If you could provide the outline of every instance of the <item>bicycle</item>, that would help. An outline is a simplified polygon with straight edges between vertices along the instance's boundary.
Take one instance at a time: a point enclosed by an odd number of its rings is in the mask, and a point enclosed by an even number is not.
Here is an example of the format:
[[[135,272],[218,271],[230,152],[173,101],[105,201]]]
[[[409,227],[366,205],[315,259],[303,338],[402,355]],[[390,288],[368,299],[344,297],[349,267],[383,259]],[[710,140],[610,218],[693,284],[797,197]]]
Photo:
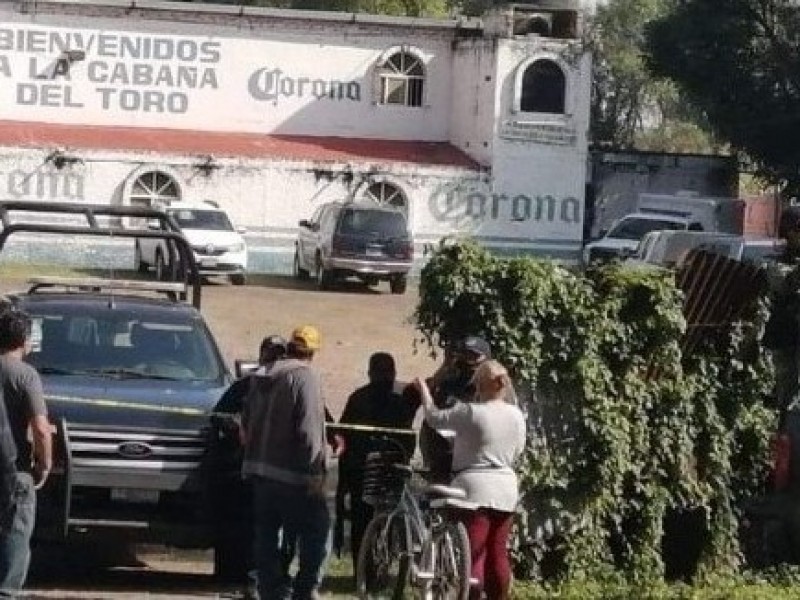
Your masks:
[[[466,494],[462,489],[436,484],[425,484],[417,491],[411,482],[412,475],[423,473],[406,465],[405,452],[374,452],[367,457],[364,480],[364,499],[375,507],[375,514],[366,529],[359,553],[356,572],[357,594],[363,600],[418,598],[422,600],[467,600],[469,594],[471,566],[469,540],[464,525],[452,517],[453,509],[476,510],[476,506],[466,501]]]

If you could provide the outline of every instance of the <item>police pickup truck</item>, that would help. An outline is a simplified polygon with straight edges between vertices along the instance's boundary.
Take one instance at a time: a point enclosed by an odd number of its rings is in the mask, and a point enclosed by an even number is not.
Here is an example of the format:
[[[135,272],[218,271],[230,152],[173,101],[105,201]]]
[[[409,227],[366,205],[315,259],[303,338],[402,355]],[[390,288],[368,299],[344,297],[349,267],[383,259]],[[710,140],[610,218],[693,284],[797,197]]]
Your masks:
[[[224,516],[213,511],[214,485],[236,477],[235,462],[220,460],[209,452],[214,445],[209,415],[232,379],[212,334],[199,311],[201,289],[192,250],[170,217],[159,211],[128,207],[25,203],[0,203],[0,252],[9,236],[16,232],[111,236],[115,238],[160,238],[183,265],[184,281],[168,282],[127,281],[100,279],[40,278],[31,280],[26,290],[8,295],[4,300],[32,318],[32,351],[27,358],[41,374],[51,419],[57,428],[55,467],[45,487],[39,492],[36,538],[47,541],[101,534],[185,547],[215,547],[217,574],[225,576],[226,565],[234,564],[241,550],[224,537]],[[28,221],[16,218],[32,211],[80,221],[80,225],[42,225],[42,215]],[[160,222],[162,229],[133,230],[119,225],[127,218]],[[218,465],[227,465],[231,472],[221,473]]]

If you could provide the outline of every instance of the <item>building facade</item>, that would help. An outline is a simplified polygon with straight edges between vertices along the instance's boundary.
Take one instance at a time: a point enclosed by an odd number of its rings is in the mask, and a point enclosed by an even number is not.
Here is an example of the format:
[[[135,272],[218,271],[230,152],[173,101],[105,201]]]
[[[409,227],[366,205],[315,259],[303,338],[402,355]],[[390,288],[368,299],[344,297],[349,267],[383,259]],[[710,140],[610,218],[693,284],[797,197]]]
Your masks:
[[[214,201],[229,212],[237,225],[246,227],[254,269],[281,272],[291,268],[297,221],[308,218],[319,204],[333,200],[364,200],[393,205],[406,212],[419,251],[445,236],[472,236],[495,251],[575,259],[583,238],[591,63],[580,38],[589,4],[571,0],[543,0],[527,5],[510,5],[477,19],[433,20],[161,2],[35,0],[3,3],[0,7],[0,192],[3,199],[60,201],[160,206],[176,201]]]

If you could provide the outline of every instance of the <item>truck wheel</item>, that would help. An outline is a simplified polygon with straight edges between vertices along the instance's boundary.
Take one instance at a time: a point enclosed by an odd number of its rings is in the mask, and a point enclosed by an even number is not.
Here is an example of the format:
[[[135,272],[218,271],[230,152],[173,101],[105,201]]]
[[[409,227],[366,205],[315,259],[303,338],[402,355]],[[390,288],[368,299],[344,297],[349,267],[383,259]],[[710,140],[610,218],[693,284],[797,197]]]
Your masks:
[[[390,279],[390,287],[391,293],[395,294],[400,295],[405,293],[407,289],[407,275],[400,275],[399,276],[395,276]]]
[[[299,249],[296,247],[295,251],[293,263],[293,273],[296,278],[302,280],[308,279],[309,275],[309,271],[301,267],[299,253]]]
[[[247,559],[249,552],[243,552],[242,545],[242,539],[236,536],[224,535],[222,538],[217,540],[214,547],[214,575],[216,580],[222,583],[240,584],[246,582],[248,578],[248,568]]]
[[[134,267],[137,272],[143,274],[147,273],[149,269],[149,265],[143,260],[142,255],[141,248],[137,240],[135,244],[134,253]]]
[[[317,281],[317,285],[320,290],[325,290],[329,289],[334,277],[332,272],[325,268],[320,257],[317,257],[316,271]]]
[[[158,251],[155,257],[155,267],[156,279],[160,281],[166,281],[167,277],[167,273],[168,269],[162,253]]]

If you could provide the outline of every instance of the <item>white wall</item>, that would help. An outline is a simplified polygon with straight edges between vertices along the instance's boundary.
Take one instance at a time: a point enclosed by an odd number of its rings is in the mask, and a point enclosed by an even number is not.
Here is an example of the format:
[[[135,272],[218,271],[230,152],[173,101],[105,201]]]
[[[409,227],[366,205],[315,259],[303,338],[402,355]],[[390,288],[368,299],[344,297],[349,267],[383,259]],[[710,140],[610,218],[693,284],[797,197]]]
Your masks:
[[[538,243],[538,248],[548,248],[557,255],[575,252],[582,245],[591,75],[589,55],[578,53],[576,43],[538,38],[498,39],[497,54],[496,125],[493,149],[491,190],[493,195],[506,195],[509,199],[501,201],[507,206],[508,215],[501,229],[492,235],[509,236],[524,230]],[[515,99],[519,91],[516,83],[520,73],[530,61],[541,58],[552,59],[561,65],[567,76],[566,115],[543,115],[515,111]]]
[[[429,141],[448,141],[480,162],[480,168],[439,167],[364,159],[350,164],[214,156],[221,168],[206,176],[193,167],[197,157],[161,153],[70,150],[85,162],[58,172],[42,164],[50,148],[40,150],[0,149],[0,193],[10,198],[127,202],[126,186],[135,170],[147,164],[174,174],[189,200],[215,199],[231,212],[235,222],[251,227],[251,242],[281,256],[289,251],[297,220],[308,217],[319,203],[361,193],[367,182],[382,178],[400,187],[409,199],[410,220],[417,242],[431,243],[446,235],[474,235],[485,244],[512,252],[525,251],[568,258],[579,254],[582,235],[590,84],[590,59],[576,43],[531,37],[510,39],[467,36],[459,40],[452,24],[367,23],[343,23],[340,16],[317,20],[311,15],[281,18],[286,27],[276,27],[276,19],[247,19],[237,24],[193,13],[124,16],[120,9],[84,7],[65,3],[65,14],[20,14],[9,4],[0,5],[0,119],[97,125]],[[404,44],[424,57],[427,67],[425,106],[418,108],[377,106],[372,68],[384,51]],[[567,115],[554,117],[514,112],[515,82],[522,65],[538,57],[557,59],[569,77]],[[109,85],[115,92],[97,91],[106,84],[90,80],[115,69],[130,75],[136,70],[163,69],[165,78],[193,68],[206,83],[195,88],[146,85],[147,81]],[[118,104],[121,89],[132,99],[146,92],[185,94],[185,111],[123,110]],[[55,34],[70,35],[70,44],[86,49],[85,59],[72,63],[67,74],[53,61],[59,51],[41,50]],[[156,45],[167,54],[179,48],[194,60],[120,57],[130,44]],[[316,80],[350,82],[350,97],[316,99],[308,95]],[[284,93],[267,101],[265,71],[280,68]],[[37,92],[35,104],[19,103],[16,95]],[[339,176],[345,168],[353,168],[354,181],[347,186]],[[50,102],[63,106],[42,106],[43,98]],[[206,35],[213,23],[214,37]],[[103,109],[104,93],[110,104]],[[80,181],[81,197],[75,198]]]
[[[448,140],[449,130],[452,30],[367,29],[334,22],[321,31],[312,24],[291,29],[214,27],[211,36],[209,25],[155,20],[19,14],[10,3],[0,6],[0,119],[99,125],[132,126],[307,135],[422,140]],[[423,107],[378,105],[378,89],[374,66],[385,51],[402,45],[408,46],[424,60],[427,72]],[[69,64],[60,58],[63,42],[72,50],[85,50],[85,58]]]
[[[484,39],[458,40],[453,51],[452,82],[452,104],[450,138],[451,143],[465,152],[483,165],[491,166],[495,123],[496,54],[494,41]]]

